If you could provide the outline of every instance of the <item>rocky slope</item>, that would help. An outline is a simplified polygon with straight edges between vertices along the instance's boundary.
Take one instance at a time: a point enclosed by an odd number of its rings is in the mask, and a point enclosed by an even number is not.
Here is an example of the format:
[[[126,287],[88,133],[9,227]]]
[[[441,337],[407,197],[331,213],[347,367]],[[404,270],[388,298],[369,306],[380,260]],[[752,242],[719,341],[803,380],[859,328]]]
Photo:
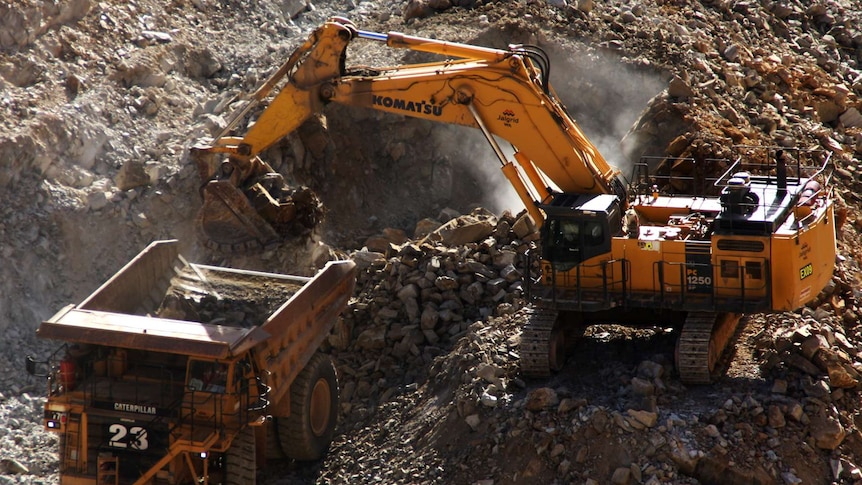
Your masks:
[[[20,0],[0,7],[0,247],[0,325],[6,337],[0,347],[0,483],[56,483],[56,437],[41,431],[42,384],[23,373],[23,355],[50,353],[52,344],[35,340],[34,326],[67,303],[81,299],[153,238],[180,238],[191,260],[303,274],[331,253],[349,254],[363,266],[355,300],[328,344],[340,367],[344,403],[338,435],[327,458],[315,464],[274,463],[259,476],[266,483],[787,483],[862,483],[862,416],[858,411],[862,344],[858,319],[859,157],[862,152],[861,2],[743,1],[569,2],[333,1],[51,2]],[[523,305],[521,255],[532,237],[510,195],[490,190],[506,184],[497,173],[476,171],[475,165],[496,166],[475,133],[332,105],[324,123],[313,124],[266,154],[292,183],[312,186],[329,210],[321,234],[294,247],[241,255],[214,253],[201,244],[191,222],[199,205],[197,176],[186,154],[195,139],[218,132],[237,92],[252,88],[273,71],[310,31],[331,15],[345,15],[365,30],[394,31],[503,48],[510,43],[538,43],[552,56],[551,82],[576,119],[612,162],[622,167],[643,154],[722,157],[733,143],[832,149],[843,219],[835,278],[815,305],[790,314],[748,316],[725,379],[708,388],[684,388],[672,374],[673,335],[661,329],[642,331],[610,326],[592,327],[563,372],[543,382],[520,378],[516,350]],[[413,60],[408,54],[357,44],[354,63],[383,65]],[[471,236],[455,237],[442,223],[472,228]]]

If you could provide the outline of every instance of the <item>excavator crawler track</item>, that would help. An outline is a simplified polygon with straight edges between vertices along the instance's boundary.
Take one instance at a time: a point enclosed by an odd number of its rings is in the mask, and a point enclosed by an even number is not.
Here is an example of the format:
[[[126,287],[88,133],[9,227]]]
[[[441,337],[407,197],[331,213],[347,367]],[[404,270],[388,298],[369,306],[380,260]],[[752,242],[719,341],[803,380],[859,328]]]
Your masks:
[[[720,363],[721,359],[734,336],[741,318],[740,314],[726,313],[700,312],[690,312],[687,317],[677,342],[676,353],[676,364],[680,379],[683,383],[696,385],[709,384],[716,378],[719,370],[724,368]]]
[[[536,307],[531,307],[527,314],[527,320],[523,328],[520,347],[520,359],[522,375],[536,378],[547,377],[551,375],[551,349],[555,327],[559,312],[551,309]]]

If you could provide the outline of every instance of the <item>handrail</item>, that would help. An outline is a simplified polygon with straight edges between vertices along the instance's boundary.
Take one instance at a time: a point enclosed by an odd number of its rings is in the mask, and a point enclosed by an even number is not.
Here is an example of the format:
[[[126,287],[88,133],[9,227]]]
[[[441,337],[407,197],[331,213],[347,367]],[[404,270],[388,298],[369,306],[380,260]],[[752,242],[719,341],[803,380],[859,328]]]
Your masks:
[[[574,276],[566,276],[576,278],[577,285],[572,292],[561,293],[558,289],[558,272],[554,264],[550,264],[550,275],[545,275],[550,290],[547,296],[555,305],[563,294],[570,296],[579,309],[583,309],[586,302],[584,292],[602,292],[603,300],[610,305],[611,297],[621,299],[618,303],[625,307],[628,300],[637,293],[630,287],[629,276],[631,261],[625,258],[619,258],[598,263],[590,266],[601,267],[601,273],[591,278],[599,279],[599,284],[585,288],[581,284],[585,277],[581,271],[585,266],[576,266]],[[688,286],[686,278],[688,269],[709,267],[709,274],[720,275],[721,265],[705,263],[656,261],[653,265],[654,282],[658,287],[646,293],[657,295],[655,305],[667,307],[696,298]],[[771,282],[769,276],[769,262],[764,258],[748,258],[761,263],[762,284],[751,286],[746,277],[752,270],[744,265],[738,265],[738,275],[734,280],[739,281],[739,285],[722,285],[716,283],[717,277],[708,285],[709,291],[702,296],[713,304],[719,300],[730,300],[737,301],[744,307],[751,305],[758,306],[771,300]],[[541,279],[535,281],[527,277],[526,290],[528,300],[534,300],[533,285],[542,285]],[[607,269],[613,265],[620,265],[621,269],[619,275],[609,276]],[[678,275],[675,282],[668,277],[672,274]],[[527,252],[527,261],[533,257]],[[667,290],[675,288],[677,292]],[[536,298],[545,298],[544,294]]]
[[[250,386],[244,392],[214,393],[205,391],[187,390],[170,408],[178,408],[177,420],[167,431],[173,438],[165,450],[165,455],[143,476],[150,477],[170,462],[170,459],[184,451],[207,451],[229,435],[233,435],[250,423],[254,409],[249,406],[252,396],[252,390]],[[234,411],[227,413],[225,409],[225,397],[234,396],[239,402]],[[201,423],[199,418],[202,410],[211,411],[211,417]],[[196,431],[202,429],[207,431],[204,440],[196,440]],[[155,424],[167,417],[159,416],[149,421],[150,425]],[[236,428],[227,425],[231,417],[234,417]],[[207,396],[199,401],[196,396]]]
[[[63,343],[43,361],[38,361],[30,355],[26,355],[25,363],[28,373],[36,377],[45,377],[47,382],[47,395],[51,396],[59,393],[59,388],[61,380],[59,374],[61,370],[59,365],[56,364],[63,359],[58,359],[58,355],[62,351],[66,353],[69,347],[69,343]],[[44,372],[37,370],[40,364],[45,366]]]
[[[699,160],[688,157],[672,157],[642,156],[639,162],[635,163],[632,172],[632,180],[630,184],[630,195],[634,197],[641,195],[650,195],[638,193],[638,189],[648,190],[654,184],[660,190],[665,187],[678,187],[684,184],[693,188],[684,195],[705,195],[707,186],[714,186],[718,178],[706,176],[702,176],[697,167],[704,164],[715,163],[726,163],[727,159],[710,158]],[[666,174],[657,174],[651,166],[668,162],[675,164],[679,162],[689,162],[692,166],[692,175],[688,176],[679,174],[671,171]],[[684,182],[681,185],[675,182]]]
[[[764,146],[734,145],[734,149],[741,152],[745,151],[753,156],[746,160],[741,154],[716,181],[715,187],[725,187],[728,180],[741,171],[753,170],[752,176],[763,176],[764,171],[773,172],[776,166],[773,153],[795,154],[795,166],[788,170],[788,179],[792,179],[798,184],[803,180],[810,180],[822,175],[831,165],[832,152],[821,149],[809,149],[791,148],[776,146]],[[817,164],[803,165],[802,158],[813,158],[821,155],[822,161]],[[824,186],[830,184],[832,176],[831,171],[826,177]],[[803,176],[803,172],[812,170],[815,172]],[[770,179],[776,175],[769,174]],[[795,171],[795,175],[790,174]]]

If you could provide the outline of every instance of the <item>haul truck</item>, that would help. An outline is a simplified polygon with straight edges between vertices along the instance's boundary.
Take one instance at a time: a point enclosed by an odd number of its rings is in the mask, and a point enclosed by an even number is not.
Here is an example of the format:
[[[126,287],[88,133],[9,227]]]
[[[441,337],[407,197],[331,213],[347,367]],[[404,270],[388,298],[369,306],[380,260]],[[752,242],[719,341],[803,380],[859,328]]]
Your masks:
[[[257,467],[269,456],[286,456],[300,460],[316,460],[324,454],[333,436],[339,403],[336,373],[330,358],[317,351],[349,300],[355,286],[355,264],[350,261],[331,261],[313,277],[301,277],[192,264],[178,254],[178,242],[171,240],[152,243],[82,303],[67,306],[39,326],[37,336],[63,343],[46,361],[27,358],[28,372],[47,377],[48,391],[44,419],[45,428],[60,435],[60,475],[62,484],[163,484],[198,483],[253,484]]]

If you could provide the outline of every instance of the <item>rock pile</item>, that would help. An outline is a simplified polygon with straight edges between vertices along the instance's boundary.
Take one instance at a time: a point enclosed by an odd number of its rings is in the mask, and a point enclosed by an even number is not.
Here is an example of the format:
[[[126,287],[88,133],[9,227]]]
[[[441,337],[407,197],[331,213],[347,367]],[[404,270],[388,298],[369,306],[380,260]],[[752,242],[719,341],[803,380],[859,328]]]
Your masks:
[[[369,238],[367,246],[350,255],[359,265],[358,294],[329,340],[337,352],[350,349],[345,369],[349,377],[344,392],[348,405],[355,391],[362,397],[382,394],[380,400],[387,400],[392,389],[379,389],[377,378],[390,379],[389,386],[417,384],[426,378],[424,369],[437,356],[445,352],[467,332],[471,323],[492,317],[512,314],[523,306],[524,253],[538,236],[535,227],[525,213],[517,217],[507,213],[499,218],[478,208],[473,214],[453,218],[444,224],[433,220],[420,221],[413,239],[408,239],[403,231],[389,230],[381,236]]]

